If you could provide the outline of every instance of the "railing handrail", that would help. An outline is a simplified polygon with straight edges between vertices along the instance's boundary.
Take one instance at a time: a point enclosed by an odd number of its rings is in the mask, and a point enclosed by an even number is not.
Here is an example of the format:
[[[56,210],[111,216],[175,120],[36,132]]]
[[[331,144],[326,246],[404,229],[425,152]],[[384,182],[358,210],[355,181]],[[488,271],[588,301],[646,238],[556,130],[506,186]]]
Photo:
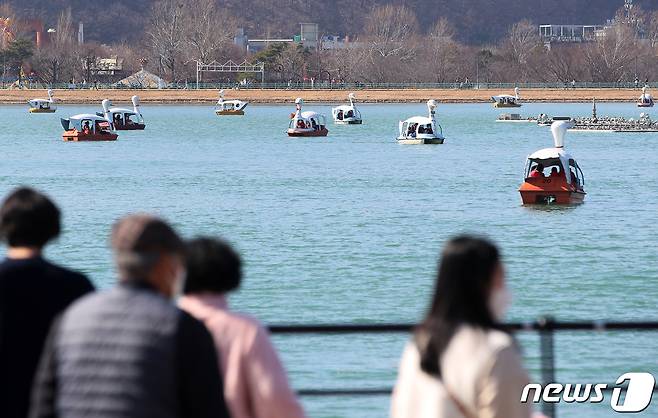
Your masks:
[[[530,322],[512,322],[504,324],[506,328],[512,331],[535,332],[548,330],[557,331],[605,331],[620,330],[624,331],[637,330],[658,330],[658,321],[602,321],[598,320],[592,321],[556,321],[549,318]],[[272,334],[336,334],[359,333],[402,333],[412,331],[416,325],[411,323],[387,323],[353,324],[347,323],[345,324],[305,324],[271,325],[267,326]]]
[[[556,321],[553,317],[547,316],[531,322],[512,322],[504,324],[507,329],[517,332],[538,332],[540,337],[541,378],[543,384],[556,382],[555,371],[555,361],[554,332],[559,331],[594,331],[598,332],[613,331],[658,331],[658,321],[608,321],[604,320],[582,321]],[[268,328],[272,334],[363,334],[409,333],[418,325],[410,323],[379,323],[357,324],[345,323],[343,324],[307,324],[269,325]],[[380,388],[356,388],[304,389],[296,391],[299,396],[310,397],[366,396],[387,396],[391,394],[392,388]],[[542,412],[549,417],[557,418],[557,412],[554,403],[542,403]],[[654,393],[658,388],[654,387]]]

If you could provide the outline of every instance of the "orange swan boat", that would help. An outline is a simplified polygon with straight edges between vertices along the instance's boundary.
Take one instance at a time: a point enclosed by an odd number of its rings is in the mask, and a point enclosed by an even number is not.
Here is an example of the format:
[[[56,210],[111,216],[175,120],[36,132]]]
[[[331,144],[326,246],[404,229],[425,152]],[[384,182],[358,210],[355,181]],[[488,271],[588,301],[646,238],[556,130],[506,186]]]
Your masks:
[[[551,129],[554,140],[554,148],[548,148],[540,150],[528,156],[525,171],[525,179],[519,190],[523,204],[578,204],[583,202],[586,194],[584,190],[584,176],[575,159],[564,150],[564,139],[567,130],[570,126],[570,122],[558,121],[552,124]],[[549,169],[549,176],[545,175],[544,170]]]

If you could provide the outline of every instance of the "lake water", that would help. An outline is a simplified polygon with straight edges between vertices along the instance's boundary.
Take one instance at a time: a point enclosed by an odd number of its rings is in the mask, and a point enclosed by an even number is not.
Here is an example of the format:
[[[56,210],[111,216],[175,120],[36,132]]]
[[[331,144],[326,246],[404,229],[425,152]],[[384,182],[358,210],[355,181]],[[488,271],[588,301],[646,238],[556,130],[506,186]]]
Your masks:
[[[0,106],[0,191],[3,195],[19,184],[31,185],[52,195],[64,211],[63,236],[48,251],[49,258],[87,273],[99,287],[106,288],[115,282],[107,240],[112,222],[125,213],[139,211],[157,212],[175,224],[187,238],[200,234],[223,236],[239,248],[247,265],[243,288],[230,300],[234,309],[249,312],[269,324],[412,322],[420,319],[432,290],[438,254],[446,239],[463,232],[486,234],[500,244],[515,299],[508,319],[529,321],[547,313],[563,320],[648,320],[658,318],[658,134],[569,133],[565,144],[585,173],[587,197],[583,206],[563,208],[530,208],[521,206],[518,190],[527,154],[552,145],[550,130],[530,124],[493,123],[500,111],[483,104],[438,106],[438,117],[447,138],[445,145],[401,146],[395,142],[398,120],[427,113],[425,105],[362,105],[363,126],[331,126],[328,138],[290,139],[284,134],[293,106],[249,106],[245,117],[216,117],[211,106],[142,106],[148,125],[145,132],[120,132],[119,140],[111,143],[63,143],[59,118],[96,109],[92,106],[61,106],[55,115],[29,115],[26,106]],[[398,358],[407,335],[367,336],[283,336],[275,338],[295,388],[377,388],[393,386]],[[658,375],[658,333],[566,333],[556,337],[558,382],[611,383],[625,371],[647,371]],[[358,398],[304,398],[303,402],[311,417],[386,417],[390,400],[385,397]],[[517,111],[526,115],[589,115],[589,104],[528,104]],[[614,416],[608,399],[600,406],[560,405],[560,417]],[[538,337],[523,333],[519,337],[532,376],[539,376]],[[630,104],[598,104],[599,115],[637,116],[640,112]],[[330,105],[306,105],[330,116]],[[656,402],[642,416],[658,416]]]

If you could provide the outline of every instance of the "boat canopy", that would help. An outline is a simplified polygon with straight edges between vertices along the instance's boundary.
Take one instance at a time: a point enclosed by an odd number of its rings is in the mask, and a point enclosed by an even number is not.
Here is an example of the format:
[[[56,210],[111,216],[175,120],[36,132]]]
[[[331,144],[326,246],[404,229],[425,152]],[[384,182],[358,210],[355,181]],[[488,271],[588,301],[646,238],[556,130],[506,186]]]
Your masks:
[[[415,116],[410,118],[402,122],[405,123],[409,123],[426,124],[430,124],[433,122],[430,118],[422,116]]]
[[[305,119],[309,119],[314,118],[319,120],[320,119],[324,119],[324,116],[314,111],[303,111],[305,112],[301,112],[300,116]]]
[[[526,178],[529,174],[532,163],[537,163],[541,164],[546,168],[553,166],[560,166],[562,169],[566,178],[567,182],[571,182],[571,170],[566,169],[567,167],[574,168],[575,175],[582,177],[582,172],[575,159],[561,148],[547,148],[535,152],[527,157],[528,163],[526,169]]]
[[[647,106],[652,107],[654,103],[652,95],[648,92],[647,86],[643,86],[643,92],[639,99],[639,103],[638,104]]]
[[[229,100],[224,100],[225,91],[223,89],[219,91],[219,99],[216,104],[216,109],[221,111],[222,110],[243,110],[248,104],[248,102],[243,101],[235,99]]]
[[[312,111],[307,111],[301,112],[297,111],[291,119],[289,126],[289,128],[294,129],[309,129],[318,130],[325,126],[326,126],[326,121],[325,116],[316,112]]]
[[[61,123],[64,130],[68,130],[75,129],[82,132],[84,122],[90,122],[90,128],[95,131],[95,125],[97,124],[102,127],[112,128],[106,118],[91,114],[79,114],[70,117],[67,119],[62,118]]]
[[[548,148],[539,150],[530,155],[528,159],[540,161],[542,160],[559,159],[573,159],[573,158],[561,148]]]
[[[121,108],[117,107],[113,107],[109,109],[110,116],[111,114],[113,121],[116,114],[117,115],[121,115],[129,118],[132,116],[137,116],[139,120],[137,121],[141,122],[143,118],[142,117],[141,113],[136,113],[133,109]],[[97,114],[98,116],[102,116],[103,114],[99,112]]]
[[[33,99],[28,101],[29,105],[33,107],[36,107],[41,105],[45,105],[49,106],[51,102],[50,100],[44,99]]]
[[[132,114],[132,115],[136,114],[133,110],[125,108],[113,107],[109,109],[111,114],[121,113]]]
[[[353,93],[350,93],[349,96],[350,104],[345,104],[337,106],[332,108],[332,115],[335,121],[340,122],[340,121],[361,120],[361,114],[359,110],[355,107],[354,101],[355,97]]]
[[[295,99],[296,107],[296,111],[291,117],[289,128],[294,129],[308,129],[319,130],[326,125],[326,120],[325,116],[314,111],[302,111],[303,99],[299,98]]]
[[[116,115],[120,115],[121,119],[127,118],[129,119],[133,116],[137,116],[137,122],[142,123],[144,122],[143,117],[139,109],[139,96],[132,96],[131,100],[133,105],[133,109],[124,108],[120,107],[112,107],[112,102],[108,99],[103,100],[102,104],[104,111],[103,113],[95,113],[99,116],[106,116],[114,122]]]
[[[519,92],[519,88],[515,87],[514,91],[515,93],[514,95],[504,94],[497,95],[491,97],[494,102],[511,103],[516,103],[520,98]]]
[[[93,121],[103,121],[107,122],[107,119],[103,117],[97,115],[91,114],[79,114],[69,117],[68,119],[72,121],[90,120]]]
[[[333,108],[335,111],[339,111],[341,110],[345,112],[352,110],[357,110],[351,105],[340,105]]]
[[[54,98],[54,94],[52,89],[47,90],[48,98],[49,99],[32,99],[27,102],[33,107],[36,107],[41,105],[43,109],[44,108],[48,108],[50,106],[42,106],[44,105],[54,104],[56,99]]]
[[[248,104],[248,102],[246,102],[239,100],[226,100],[220,99],[216,105],[216,109],[221,110],[243,110]]]

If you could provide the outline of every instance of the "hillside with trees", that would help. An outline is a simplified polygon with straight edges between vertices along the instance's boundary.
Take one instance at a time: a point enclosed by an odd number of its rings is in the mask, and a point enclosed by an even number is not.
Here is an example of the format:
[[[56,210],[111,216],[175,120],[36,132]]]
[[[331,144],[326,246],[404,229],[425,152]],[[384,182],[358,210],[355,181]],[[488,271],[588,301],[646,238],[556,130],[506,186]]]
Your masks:
[[[363,33],[368,15],[375,8],[388,4],[403,5],[413,12],[421,32],[428,33],[436,21],[444,17],[454,26],[457,41],[473,45],[499,42],[511,25],[522,20],[528,20],[536,24],[545,23],[570,24],[601,24],[614,15],[615,11],[623,5],[623,0],[406,0],[394,2],[381,0],[215,0],[217,7],[231,15],[236,25],[245,27],[251,36],[289,36],[297,32],[299,22],[315,22],[320,24],[321,31],[326,34],[359,35]],[[48,27],[54,26],[60,13],[68,8],[72,10],[73,22],[85,22],[87,39],[103,43],[130,42],[142,39],[154,0],[114,0],[107,2],[96,0],[9,0],[4,3],[11,5],[17,14],[26,17],[36,17],[42,19]],[[646,10],[657,9],[658,4],[651,0],[635,0],[635,4]],[[186,2],[180,2],[186,7],[191,6]],[[222,27],[217,26],[216,30],[223,31]]]

